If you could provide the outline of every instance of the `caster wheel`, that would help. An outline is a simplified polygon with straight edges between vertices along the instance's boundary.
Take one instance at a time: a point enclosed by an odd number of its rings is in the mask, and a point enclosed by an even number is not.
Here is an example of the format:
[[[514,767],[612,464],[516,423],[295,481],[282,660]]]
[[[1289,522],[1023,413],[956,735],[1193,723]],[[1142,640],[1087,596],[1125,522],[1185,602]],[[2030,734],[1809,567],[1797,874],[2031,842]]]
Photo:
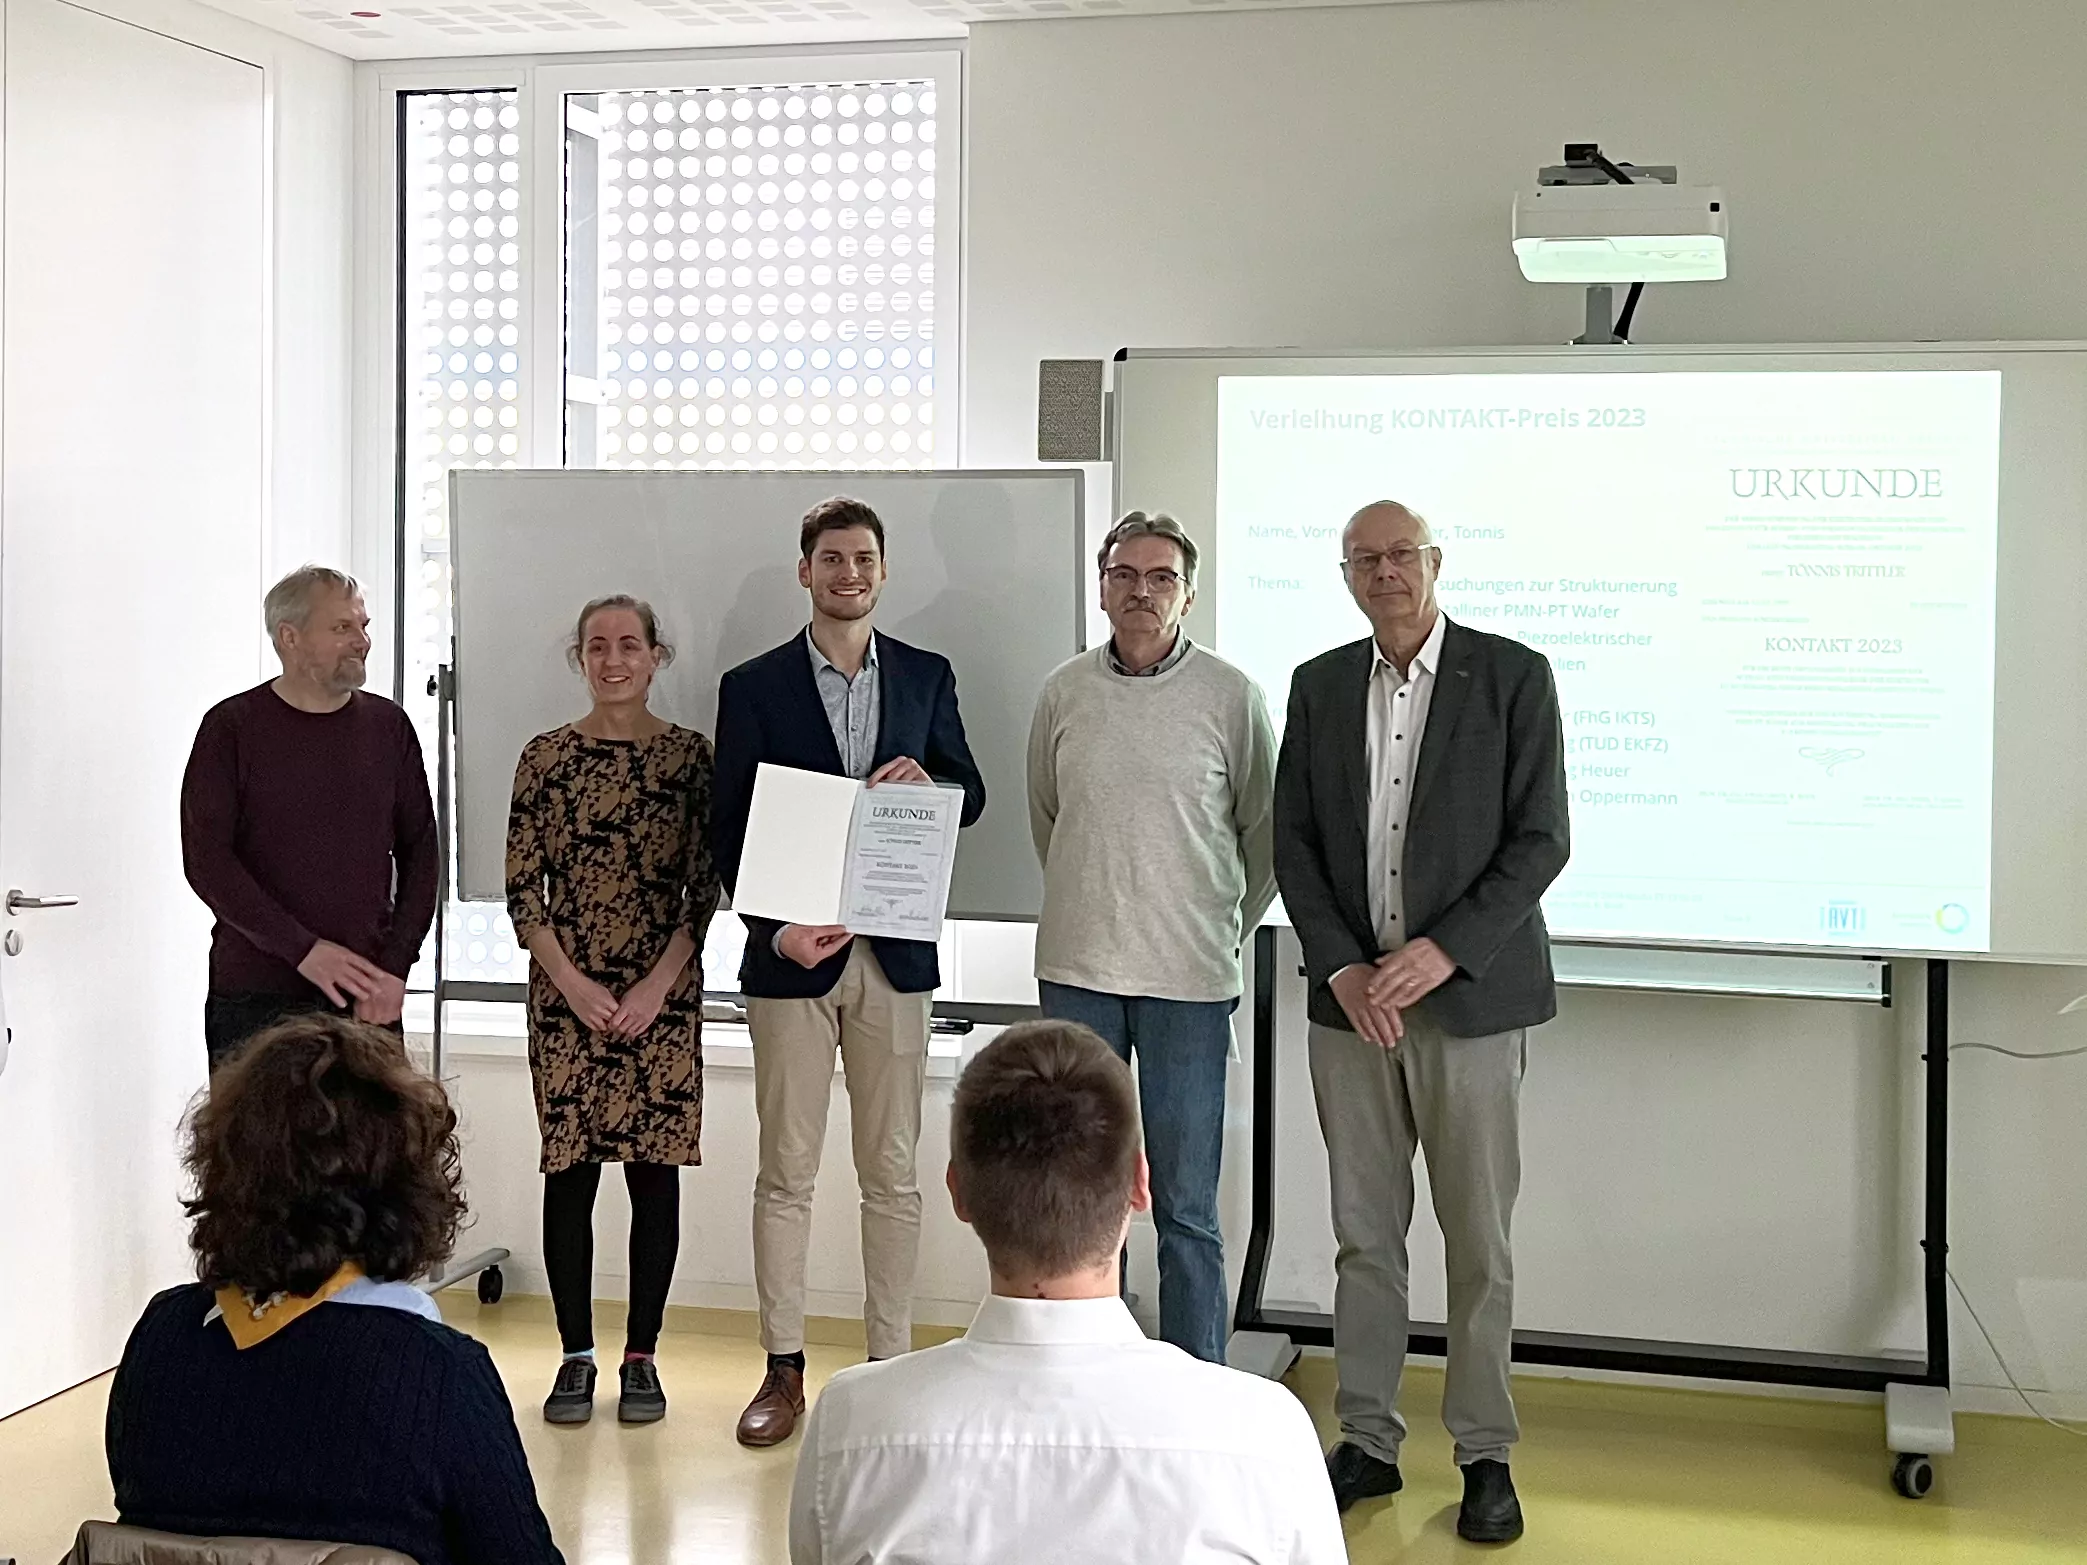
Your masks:
[[[1893,1470],[1892,1483],[1897,1493],[1904,1497],[1915,1500],[1925,1498],[1932,1490],[1935,1475],[1930,1459],[1924,1455],[1908,1453],[1899,1456]]]
[[[482,1304],[491,1305],[499,1303],[504,1293],[504,1277],[499,1266],[493,1265],[481,1271],[477,1280],[477,1296]]]

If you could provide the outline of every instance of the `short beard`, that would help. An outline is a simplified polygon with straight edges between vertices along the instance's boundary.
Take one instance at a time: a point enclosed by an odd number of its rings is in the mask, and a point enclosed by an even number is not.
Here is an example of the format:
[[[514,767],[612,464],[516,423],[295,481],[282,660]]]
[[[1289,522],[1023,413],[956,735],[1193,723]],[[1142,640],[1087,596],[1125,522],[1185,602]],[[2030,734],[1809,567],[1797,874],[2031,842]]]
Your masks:
[[[339,693],[351,693],[362,688],[367,683],[368,673],[366,660],[350,663],[345,660],[335,666],[326,682],[327,688]],[[352,667],[353,673],[347,672]]]

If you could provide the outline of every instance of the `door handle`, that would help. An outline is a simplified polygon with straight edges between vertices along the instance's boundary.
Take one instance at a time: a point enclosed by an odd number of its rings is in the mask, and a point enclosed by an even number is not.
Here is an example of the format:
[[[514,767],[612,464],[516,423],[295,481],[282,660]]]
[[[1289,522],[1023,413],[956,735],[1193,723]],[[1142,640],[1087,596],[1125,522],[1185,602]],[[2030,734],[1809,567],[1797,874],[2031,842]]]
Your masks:
[[[6,893],[5,907],[9,915],[31,910],[53,909],[77,906],[80,899],[75,896],[36,897],[28,895],[17,889],[11,889]]]

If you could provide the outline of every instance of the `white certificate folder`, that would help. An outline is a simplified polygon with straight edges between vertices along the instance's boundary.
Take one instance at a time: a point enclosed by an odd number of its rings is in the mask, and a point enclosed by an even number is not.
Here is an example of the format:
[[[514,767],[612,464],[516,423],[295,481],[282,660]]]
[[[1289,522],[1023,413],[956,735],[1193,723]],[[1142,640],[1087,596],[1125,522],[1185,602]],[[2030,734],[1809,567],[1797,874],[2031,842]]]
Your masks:
[[[936,785],[886,783],[871,789],[855,779],[762,763],[758,769],[732,908],[739,914],[804,925],[843,926],[856,935],[933,941],[939,938],[946,911],[962,804],[962,791]]]

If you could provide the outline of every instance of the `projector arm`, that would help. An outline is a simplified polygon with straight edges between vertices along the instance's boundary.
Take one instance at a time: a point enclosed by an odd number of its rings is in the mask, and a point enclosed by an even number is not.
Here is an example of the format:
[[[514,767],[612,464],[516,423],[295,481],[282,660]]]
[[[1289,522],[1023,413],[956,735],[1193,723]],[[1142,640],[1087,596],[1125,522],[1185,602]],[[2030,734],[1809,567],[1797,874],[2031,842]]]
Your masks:
[[[1552,186],[1647,183],[1673,185],[1678,184],[1678,167],[1673,165],[1645,166],[1612,162],[1594,143],[1571,143],[1564,148],[1565,163],[1541,168],[1536,179],[1539,185]]]
[[[1633,186],[1641,177],[1653,183],[1675,183],[1679,173],[1672,167],[1641,169],[1613,162],[1601,152],[1598,144],[1567,144],[1564,150],[1565,165],[1540,171],[1539,184],[1593,184],[1607,182]],[[1623,307],[1610,323],[1614,289],[1608,284],[1590,286],[1587,291],[1586,331],[1574,344],[1626,345],[1644,286],[1643,282],[1633,282]]]
[[[1568,144],[1565,151],[1568,166],[1590,164],[1599,170],[1612,182],[1625,185],[1635,184],[1635,180],[1624,169],[1603,155],[1597,144]]]

